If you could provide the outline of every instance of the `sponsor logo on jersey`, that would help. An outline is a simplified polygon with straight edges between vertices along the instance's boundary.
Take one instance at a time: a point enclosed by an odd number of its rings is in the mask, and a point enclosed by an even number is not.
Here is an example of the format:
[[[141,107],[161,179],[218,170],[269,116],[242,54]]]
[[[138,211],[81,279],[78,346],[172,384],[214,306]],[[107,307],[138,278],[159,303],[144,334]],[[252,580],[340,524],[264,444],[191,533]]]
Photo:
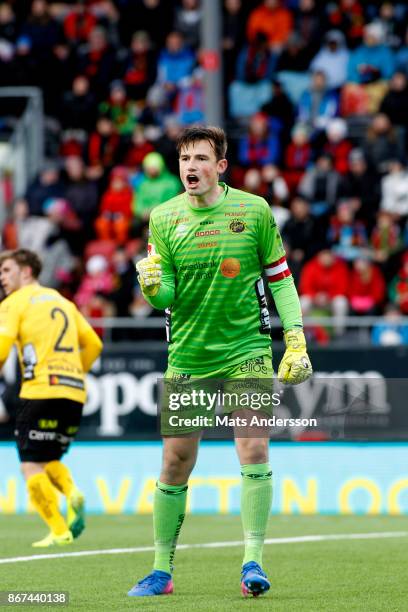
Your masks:
[[[186,234],[188,230],[188,226],[182,223],[178,225],[177,224],[175,231],[176,234],[180,236]]]
[[[85,390],[84,380],[62,375],[49,375],[49,386],[64,386],[73,387],[81,390]]]
[[[218,243],[216,242],[202,242],[204,243],[200,243],[196,246],[199,248],[211,248],[217,246]]]
[[[203,220],[205,221],[201,221],[199,225],[209,225],[214,224],[214,221],[212,220]]]
[[[229,230],[234,233],[240,233],[244,232],[246,228],[246,224],[242,221],[238,219],[234,219],[229,225]]]
[[[243,373],[258,373],[267,374],[267,367],[264,362],[264,357],[258,357],[251,359],[247,360],[240,365],[240,371]]]
[[[190,220],[189,217],[180,217],[173,221],[172,220],[172,225],[179,225],[179,224],[188,222]]]
[[[204,237],[218,235],[221,233],[220,230],[219,230],[213,229],[215,230],[207,230],[199,231],[195,232],[195,237]]]
[[[207,262],[198,262],[191,264],[186,264],[180,266],[178,271],[185,281],[190,279],[199,280],[213,278],[217,264],[215,260],[211,260]]]
[[[240,261],[235,258],[226,258],[221,262],[220,269],[222,275],[226,278],[234,278],[238,276],[240,272]]]
[[[246,212],[242,211],[228,211],[230,212],[226,212],[223,214],[227,217],[242,217],[246,216]]]

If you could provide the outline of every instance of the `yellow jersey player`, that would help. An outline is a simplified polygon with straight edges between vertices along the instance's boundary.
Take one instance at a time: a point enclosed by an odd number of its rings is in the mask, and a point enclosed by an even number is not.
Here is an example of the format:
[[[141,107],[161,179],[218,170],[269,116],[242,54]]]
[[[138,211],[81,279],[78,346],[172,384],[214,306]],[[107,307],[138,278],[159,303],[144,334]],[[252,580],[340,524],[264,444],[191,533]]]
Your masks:
[[[84,497],[75,484],[70,471],[60,460],[78,431],[86,395],[85,376],[102,350],[102,342],[74,304],[60,295],[56,290],[41,286],[38,281],[42,266],[40,259],[35,253],[24,248],[0,253],[0,281],[6,296],[0,306],[0,368],[4,363],[13,345],[17,346],[21,370],[22,380],[15,432],[22,471],[30,500],[37,511],[50,528],[50,533],[43,539],[34,543],[34,547],[46,547],[56,544],[62,545],[71,543],[84,530]],[[67,498],[67,518],[59,512],[57,490]]]

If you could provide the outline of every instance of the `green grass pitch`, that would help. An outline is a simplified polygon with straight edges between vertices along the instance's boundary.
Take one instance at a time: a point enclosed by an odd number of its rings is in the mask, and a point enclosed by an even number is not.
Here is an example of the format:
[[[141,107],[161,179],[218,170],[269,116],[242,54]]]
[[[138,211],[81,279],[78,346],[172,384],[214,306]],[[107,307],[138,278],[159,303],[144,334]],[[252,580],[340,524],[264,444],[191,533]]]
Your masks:
[[[176,555],[175,591],[173,595],[154,598],[127,598],[127,590],[150,570],[154,553],[144,552],[72,557],[14,563],[0,563],[0,590],[68,591],[70,595],[69,610],[120,611],[135,609],[154,611],[208,611],[271,610],[275,612],[370,611],[408,611],[408,536],[390,538],[354,539],[270,544],[265,547],[264,566],[272,582],[271,591],[263,598],[243,599],[240,594],[239,577],[242,555],[241,546],[180,550]],[[47,533],[38,517],[31,516],[0,515],[0,559],[31,555],[148,546],[152,545],[152,521],[150,516],[89,516],[87,531],[71,546],[40,550],[31,548],[31,542]],[[376,517],[272,516],[270,522],[268,538],[295,537],[305,535],[408,531],[408,517]],[[240,520],[237,516],[202,516],[186,516],[180,540],[183,544],[242,540]],[[34,611],[41,606],[8,607]],[[46,610],[61,610],[60,606],[47,605]]]

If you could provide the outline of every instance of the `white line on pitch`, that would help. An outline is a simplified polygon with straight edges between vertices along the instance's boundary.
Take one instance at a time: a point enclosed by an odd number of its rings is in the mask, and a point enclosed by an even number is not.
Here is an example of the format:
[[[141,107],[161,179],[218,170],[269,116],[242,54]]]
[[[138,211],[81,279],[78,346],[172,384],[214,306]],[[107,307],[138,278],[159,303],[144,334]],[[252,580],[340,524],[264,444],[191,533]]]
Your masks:
[[[408,531],[376,532],[340,534],[314,535],[299,536],[295,537],[271,538],[265,540],[265,544],[277,545],[282,544],[305,543],[339,540],[369,539],[388,538],[396,538],[408,536]],[[0,558],[0,564],[6,564],[47,559],[66,558],[73,557],[138,553],[150,552],[154,551],[154,546],[144,546],[146,547],[122,548],[94,550],[89,550],[73,552],[48,554],[6,558]],[[193,544],[182,544],[177,546],[177,550],[197,549],[208,548],[218,548],[242,546],[244,541],[223,541],[216,542]]]

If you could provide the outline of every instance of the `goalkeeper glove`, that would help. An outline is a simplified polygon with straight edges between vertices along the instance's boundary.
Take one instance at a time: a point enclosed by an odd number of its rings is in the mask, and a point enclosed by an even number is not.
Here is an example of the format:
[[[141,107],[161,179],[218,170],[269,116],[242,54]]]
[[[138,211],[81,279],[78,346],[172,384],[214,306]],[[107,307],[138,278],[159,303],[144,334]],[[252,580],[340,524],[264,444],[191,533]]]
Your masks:
[[[136,263],[136,268],[138,272],[138,280],[144,293],[149,296],[154,296],[158,293],[161,283],[161,277],[162,273],[160,261],[161,261],[161,257],[158,253],[145,258]]]
[[[286,346],[286,350],[280,364],[278,371],[278,378],[281,383],[295,385],[303,382],[309,378],[313,372],[311,363],[306,351],[306,341],[302,329],[293,328],[284,333],[284,337]]]

